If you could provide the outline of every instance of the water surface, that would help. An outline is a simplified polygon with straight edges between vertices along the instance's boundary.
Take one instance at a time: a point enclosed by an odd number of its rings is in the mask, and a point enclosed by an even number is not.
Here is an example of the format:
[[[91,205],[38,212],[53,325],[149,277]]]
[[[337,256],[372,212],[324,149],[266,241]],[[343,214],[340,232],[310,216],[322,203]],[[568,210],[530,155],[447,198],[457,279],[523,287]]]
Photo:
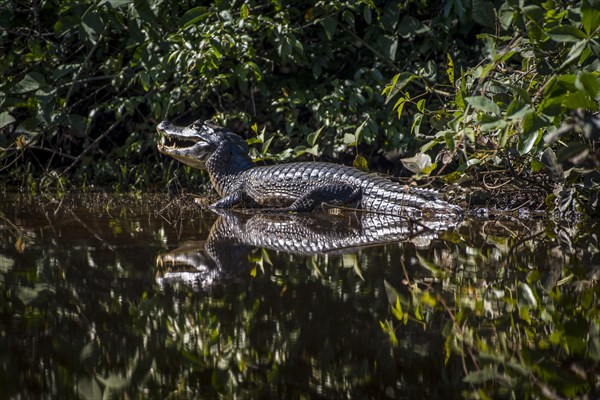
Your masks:
[[[8,194],[0,200],[0,388],[3,396],[18,398],[213,398],[217,397],[278,398],[379,398],[548,397],[563,398],[600,395],[599,368],[600,348],[598,224],[594,221],[557,223],[541,219],[524,221],[509,217],[487,220],[470,219],[442,230],[443,224],[412,227],[350,214],[297,216],[214,215],[186,201],[161,195],[128,196],[95,194],[57,198]],[[351,242],[349,238],[367,238],[369,243]],[[337,242],[336,248],[318,247]]]

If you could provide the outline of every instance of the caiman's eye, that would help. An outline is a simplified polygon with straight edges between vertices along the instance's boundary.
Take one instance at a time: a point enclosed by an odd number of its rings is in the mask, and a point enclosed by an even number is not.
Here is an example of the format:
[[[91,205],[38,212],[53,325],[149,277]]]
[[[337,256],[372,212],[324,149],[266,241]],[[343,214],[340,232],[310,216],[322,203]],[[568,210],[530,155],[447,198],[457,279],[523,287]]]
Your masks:
[[[203,125],[204,125],[203,121],[199,120],[197,120],[190,125],[191,129],[198,130],[202,129]]]

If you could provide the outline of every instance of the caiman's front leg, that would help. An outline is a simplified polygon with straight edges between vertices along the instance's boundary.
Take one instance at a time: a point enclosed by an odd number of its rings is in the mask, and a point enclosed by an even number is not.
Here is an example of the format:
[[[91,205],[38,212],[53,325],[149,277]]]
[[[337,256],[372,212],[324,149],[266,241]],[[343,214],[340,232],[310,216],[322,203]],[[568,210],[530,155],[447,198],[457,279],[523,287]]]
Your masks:
[[[210,208],[217,209],[230,208],[235,205],[241,202],[243,198],[243,194],[241,190],[237,190],[232,193],[224,197],[210,205]]]
[[[342,184],[330,184],[312,190],[297,199],[288,207],[274,208],[268,208],[256,209],[265,212],[307,212],[311,211],[316,207],[324,204],[328,204],[334,206],[340,206],[359,201],[362,194],[361,190],[350,185]],[[241,188],[217,201],[209,206],[213,209],[222,209],[229,208],[244,201],[245,197],[248,201],[247,193]]]
[[[296,200],[288,207],[282,209],[281,211],[285,211],[306,212],[311,211],[316,207],[323,204],[327,204],[335,206],[340,206],[355,202],[360,199],[362,194],[361,190],[350,185],[342,184],[331,184],[312,190]]]

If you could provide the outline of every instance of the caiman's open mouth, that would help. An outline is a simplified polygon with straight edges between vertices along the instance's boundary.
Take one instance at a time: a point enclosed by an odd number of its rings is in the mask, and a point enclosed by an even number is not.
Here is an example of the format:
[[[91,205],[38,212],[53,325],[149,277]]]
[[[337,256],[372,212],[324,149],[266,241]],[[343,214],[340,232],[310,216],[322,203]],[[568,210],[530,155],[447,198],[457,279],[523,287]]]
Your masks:
[[[186,127],[182,128],[174,125],[169,122],[162,122],[157,127],[159,138],[158,146],[167,149],[179,149],[190,148],[202,139],[192,130]]]
[[[175,149],[188,148],[194,146],[197,142],[189,138],[173,136],[170,136],[160,131],[159,132],[159,140],[158,147],[165,149]]]
[[[170,122],[164,121],[157,126],[158,139],[157,148],[162,153],[168,155],[196,168],[204,168],[204,164],[206,160],[210,155],[210,151],[211,145],[205,140],[200,132],[192,126],[186,127],[182,127],[176,126]]]

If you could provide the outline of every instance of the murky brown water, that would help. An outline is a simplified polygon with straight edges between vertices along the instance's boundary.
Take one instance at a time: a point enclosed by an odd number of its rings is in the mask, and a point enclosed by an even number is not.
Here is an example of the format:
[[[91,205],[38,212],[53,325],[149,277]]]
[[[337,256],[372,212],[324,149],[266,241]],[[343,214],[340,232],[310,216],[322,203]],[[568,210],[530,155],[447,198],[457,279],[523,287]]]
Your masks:
[[[469,220],[443,230],[440,223],[411,226],[401,222],[347,214],[265,216],[234,213],[218,216],[187,203],[180,205],[161,195],[124,196],[112,195],[68,196],[61,200],[0,194],[0,397],[28,398],[212,398],[216,397],[283,398],[458,398],[485,394],[493,397],[594,396],[600,393],[599,371],[600,349],[598,222],[556,223],[540,220]]]

